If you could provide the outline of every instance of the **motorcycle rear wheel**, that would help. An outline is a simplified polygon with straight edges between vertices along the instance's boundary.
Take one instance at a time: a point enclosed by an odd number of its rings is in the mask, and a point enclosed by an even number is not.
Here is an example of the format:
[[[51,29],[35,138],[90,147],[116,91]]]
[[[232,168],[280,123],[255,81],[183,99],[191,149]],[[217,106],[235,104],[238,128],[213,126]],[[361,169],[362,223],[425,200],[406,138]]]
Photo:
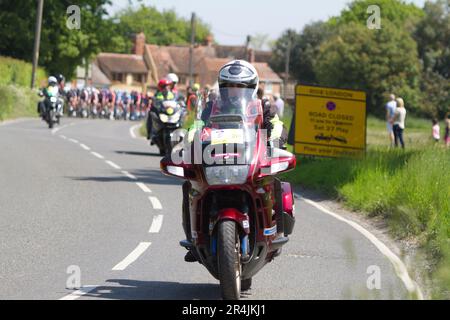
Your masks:
[[[239,237],[237,232],[236,223],[233,221],[225,220],[227,221],[221,221],[218,227],[218,264],[219,278],[222,297],[225,300],[239,300],[241,291],[241,268],[242,268],[239,255],[240,249]]]

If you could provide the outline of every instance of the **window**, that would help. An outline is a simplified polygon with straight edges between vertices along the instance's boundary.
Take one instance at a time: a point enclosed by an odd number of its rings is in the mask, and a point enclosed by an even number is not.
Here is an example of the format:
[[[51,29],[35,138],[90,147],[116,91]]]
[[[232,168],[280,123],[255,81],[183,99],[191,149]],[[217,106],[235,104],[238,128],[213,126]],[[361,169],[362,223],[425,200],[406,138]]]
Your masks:
[[[113,81],[117,81],[122,82],[123,80],[123,75],[120,73],[113,73]]]
[[[273,84],[270,82],[266,82],[264,86],[265,92],[267,94],[272,94],[273,92]]]

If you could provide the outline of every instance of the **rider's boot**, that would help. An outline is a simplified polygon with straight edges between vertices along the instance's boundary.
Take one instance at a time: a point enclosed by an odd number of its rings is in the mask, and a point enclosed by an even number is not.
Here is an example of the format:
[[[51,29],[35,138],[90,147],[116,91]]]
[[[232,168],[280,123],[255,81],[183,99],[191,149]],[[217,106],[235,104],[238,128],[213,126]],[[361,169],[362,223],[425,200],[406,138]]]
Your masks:
[[[183,194],[182,211],[182,224],[186,237],[190,242],[192,238],[191,235],[190,226],[189,203],[189,193],[191,188],[191,184],[189,181],[185,181],[182,187]],[[198,260],[197,259],[191,251],[189,249],[184,258],[185,262],[195,262]]]

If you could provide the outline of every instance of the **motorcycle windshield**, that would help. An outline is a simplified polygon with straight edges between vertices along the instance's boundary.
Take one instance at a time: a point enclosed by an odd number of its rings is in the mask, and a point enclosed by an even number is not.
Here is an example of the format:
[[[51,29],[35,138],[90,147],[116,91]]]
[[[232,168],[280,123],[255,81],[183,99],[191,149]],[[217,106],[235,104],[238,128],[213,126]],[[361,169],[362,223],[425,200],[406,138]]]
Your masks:
[[[253,95],[255,89],[232,87],[234,88],[220,88],[220,94],[216,100],[211,102],[202,112],[202,122],[203,126],[200,136],[203,146],[204,166],[235,165],[249,165],[252,161],[255,148],[258,126],[257,124],[262,115],[262,111],[260,103]]]

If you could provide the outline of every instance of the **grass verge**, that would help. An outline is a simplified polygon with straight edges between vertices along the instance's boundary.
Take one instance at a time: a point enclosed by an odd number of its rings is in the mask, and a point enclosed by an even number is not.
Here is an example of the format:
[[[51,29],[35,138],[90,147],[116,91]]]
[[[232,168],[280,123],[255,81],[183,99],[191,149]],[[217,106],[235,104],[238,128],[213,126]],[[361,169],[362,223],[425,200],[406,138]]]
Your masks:
[[[22,117],[37,117],[37,103],[40,99],[36,93],[36,92],[30,89],[13,85],[0,85],[0,121]]]

